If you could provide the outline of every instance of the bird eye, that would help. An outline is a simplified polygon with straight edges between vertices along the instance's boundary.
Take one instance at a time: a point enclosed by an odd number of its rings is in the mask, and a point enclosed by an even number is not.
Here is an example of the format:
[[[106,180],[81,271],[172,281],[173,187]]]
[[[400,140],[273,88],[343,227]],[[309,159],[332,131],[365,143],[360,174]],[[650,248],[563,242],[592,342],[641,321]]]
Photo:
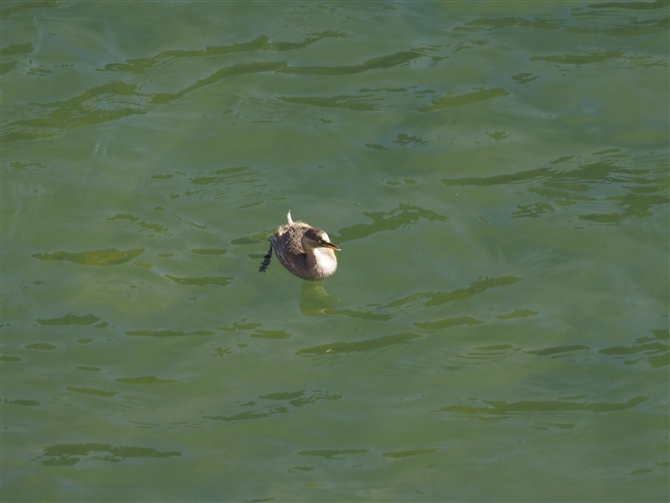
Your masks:
[[[320,238],[318,241],[319,244],[323,244],[323,242]]]

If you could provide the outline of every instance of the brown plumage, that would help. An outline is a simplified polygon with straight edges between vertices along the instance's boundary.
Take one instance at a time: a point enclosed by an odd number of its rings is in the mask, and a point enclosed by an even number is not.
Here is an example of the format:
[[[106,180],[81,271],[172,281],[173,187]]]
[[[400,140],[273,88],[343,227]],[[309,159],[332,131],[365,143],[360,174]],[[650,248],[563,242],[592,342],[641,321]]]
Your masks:
[[[303,222],[294,222],[289,211],[287,215],[288,223],[279,227],[271,237],[271,248],[259,271],[264,272],[268,265],[272,250],[274,250],[279,260],[285,268],[298,277],[309,280],[318,280],[331,276],[336,271],[337,262],[334,250],[341,250],[331,242],[328,236],[323,230],[315,228]]]

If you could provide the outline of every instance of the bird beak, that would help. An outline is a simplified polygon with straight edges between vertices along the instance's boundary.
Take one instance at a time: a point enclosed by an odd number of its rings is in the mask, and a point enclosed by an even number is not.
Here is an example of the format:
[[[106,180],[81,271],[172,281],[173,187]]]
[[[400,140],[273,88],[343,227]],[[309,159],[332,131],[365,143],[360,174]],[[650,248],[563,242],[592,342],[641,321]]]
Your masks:
[[[337,246],[332,243],[324,243],[323,246],[330,249],[340,251],[342,250]]]

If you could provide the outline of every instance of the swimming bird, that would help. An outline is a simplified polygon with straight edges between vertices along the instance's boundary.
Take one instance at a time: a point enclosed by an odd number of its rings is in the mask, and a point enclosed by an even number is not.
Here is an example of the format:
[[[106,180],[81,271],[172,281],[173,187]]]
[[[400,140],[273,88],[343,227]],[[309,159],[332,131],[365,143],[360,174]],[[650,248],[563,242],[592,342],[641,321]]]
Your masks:
[[[290,209],[287,215],[288,223],[279,227],[271,237],[271,246],[258,272],[265,272],[269,264],[274,249],[278,259],[287,270],[300,278],[308,280],[319,280],[330,276],[335,273],[337,266],[337,260],[333,250],[341,251],[339,247],[332,243],[326,232],[301,221],[293,222]]]

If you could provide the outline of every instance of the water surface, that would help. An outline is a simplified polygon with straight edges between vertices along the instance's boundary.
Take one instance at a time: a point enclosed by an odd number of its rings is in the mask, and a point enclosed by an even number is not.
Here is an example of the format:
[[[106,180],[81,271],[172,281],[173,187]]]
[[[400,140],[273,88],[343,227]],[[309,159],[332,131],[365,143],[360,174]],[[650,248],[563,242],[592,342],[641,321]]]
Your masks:
[[[2,2],[2,499],[12,501],[668,501],[668,419],[668,2],[146,2],[46,2]],[[305,282],[289,274],[275,259],[265,274],[257,273],[271,234],[291,208],[294,217],[325,229],[340,248],[338,273],[322,283]]]

